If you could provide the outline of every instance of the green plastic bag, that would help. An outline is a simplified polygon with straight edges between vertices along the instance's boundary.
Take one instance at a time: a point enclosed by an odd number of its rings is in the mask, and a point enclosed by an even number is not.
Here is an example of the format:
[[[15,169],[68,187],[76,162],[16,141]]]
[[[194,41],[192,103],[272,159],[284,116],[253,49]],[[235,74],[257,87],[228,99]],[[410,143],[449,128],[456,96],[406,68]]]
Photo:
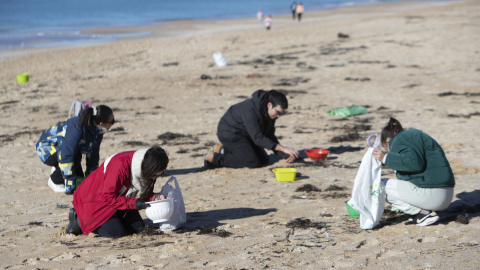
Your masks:
[[[362,106],[356,105],[351,105],[353,106],[348,106],[344,108],[340,108],[329,110],[326,112],[330,115],[345,117],[353,116],[356,115],[367,114],[368,112],[366,108]]]

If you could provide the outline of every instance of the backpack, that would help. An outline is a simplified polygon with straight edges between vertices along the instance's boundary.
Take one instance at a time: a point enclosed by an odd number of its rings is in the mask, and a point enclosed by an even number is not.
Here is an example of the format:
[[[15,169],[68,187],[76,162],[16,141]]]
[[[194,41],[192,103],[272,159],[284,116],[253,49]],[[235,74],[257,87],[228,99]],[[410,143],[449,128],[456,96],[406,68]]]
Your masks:
[[[92,101],[88,101],[84,102],[81,101],[77,98],[72,104],[70,108],[68,118],[78,116],[82,113],[84,109],[92,106]],[[72,112],[73,110],[73,114],[72,116]]]

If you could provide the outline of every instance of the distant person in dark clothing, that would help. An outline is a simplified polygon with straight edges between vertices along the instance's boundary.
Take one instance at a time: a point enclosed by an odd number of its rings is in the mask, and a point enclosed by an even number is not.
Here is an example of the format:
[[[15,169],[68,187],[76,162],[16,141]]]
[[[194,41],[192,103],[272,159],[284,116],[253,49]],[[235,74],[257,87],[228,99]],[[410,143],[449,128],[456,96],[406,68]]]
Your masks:
[[[295,20],[296,18],[296,9],[297,5],[295,1],[291,4],[290,8],[292,15],[292,19]]]
[[[292,148],[281,145],[275,135],[275,122],[280,116],[284,115],[288,106],[288,101],[284,94],[275,90],[268,91],[258,90],[253,93],[251,98],[231,106],[220,120],[218,125],[217,136],[222,144],[215,145],[207,154],[205,158],[205,168],[223,167],[238,168],[246,167],[253,168],[264,166],[268,164],[269,157],[264,149],[269,149],[288,162],[292,162],[299,157],[298,151]]]

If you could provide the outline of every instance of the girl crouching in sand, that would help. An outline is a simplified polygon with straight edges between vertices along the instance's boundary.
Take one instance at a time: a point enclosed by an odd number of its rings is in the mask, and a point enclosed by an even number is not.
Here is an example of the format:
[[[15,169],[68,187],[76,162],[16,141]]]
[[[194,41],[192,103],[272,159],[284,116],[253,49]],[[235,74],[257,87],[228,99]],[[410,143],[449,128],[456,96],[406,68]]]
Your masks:
[[[47,130],[42,134],[36,145],[36,151],[42,162],[47,165],[54,167],[48,181],[48,186],[56,192],[64,192],[72,195],[76,188],[76,183],[77,177],[82,177],[87,176],[97,168],[99,163],[99,149],[103,138],[103,134],[111,128],[115,122],[113,111],[108,106],[102,105],[94,107],[89,107],[83,110],[80,116],[72,117],[65,121],[61,122]],[[86,170],[84,175],[81,164],[82,154],[86,154]]]
[[[92,232],[97,233],[101,236],[113,238],[139,232],[146,226],[138,211],[150,206],[145,202],[166,199],[163,195],[152,193],[157,178],[163,174],[167,167],[169,160],[165,151],[159,145],[137,151],[129,151],[116,154],[110,157],[96,170],[81,183],[73,196],[73,208],[70,209],[67,233],[76,234],[88,234]]]
[[[377,148],[373,152],[373,157],[383,163],[390,168],[395,170],[398,179],[388,179],[386,185],[387,201],[400,210],[411,215],[416,215],[412,222],[419,226],[428,226],[438,221],[439,217],[435,211],[440,211],[446,209],[452,201],[455,183],[454,177],[449,163],[445,155],[443,150],[435,140],[425,133],[417,129],[404,130],[399,121],[391,117],[389,122],[383,129],[381,135],[381,145],[388,150],[387,155]]]

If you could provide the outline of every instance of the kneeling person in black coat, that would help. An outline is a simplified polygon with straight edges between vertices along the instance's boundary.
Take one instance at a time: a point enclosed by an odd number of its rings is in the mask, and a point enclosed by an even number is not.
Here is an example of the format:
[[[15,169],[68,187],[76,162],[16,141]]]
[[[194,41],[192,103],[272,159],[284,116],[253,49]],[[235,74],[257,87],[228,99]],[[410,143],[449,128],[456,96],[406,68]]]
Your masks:
[[[275,121],[286,112],[288,105],[288,100],[284,94],[275,90],[268,91],[258,90],[253,93],[251,98],[236,104],[230,107],[220,120],[217,129],[217,136],[222,144],[214,146],[207,154],[205,158],[205,167],[210,168],[221,167],[240,168],[244,167],[255,168],[268,165],[268,155],[264,149],[269,149],[273,151],[288,162],[293,162],[299,155],[298,151],[292,148],[281,145],[275,135]]]

